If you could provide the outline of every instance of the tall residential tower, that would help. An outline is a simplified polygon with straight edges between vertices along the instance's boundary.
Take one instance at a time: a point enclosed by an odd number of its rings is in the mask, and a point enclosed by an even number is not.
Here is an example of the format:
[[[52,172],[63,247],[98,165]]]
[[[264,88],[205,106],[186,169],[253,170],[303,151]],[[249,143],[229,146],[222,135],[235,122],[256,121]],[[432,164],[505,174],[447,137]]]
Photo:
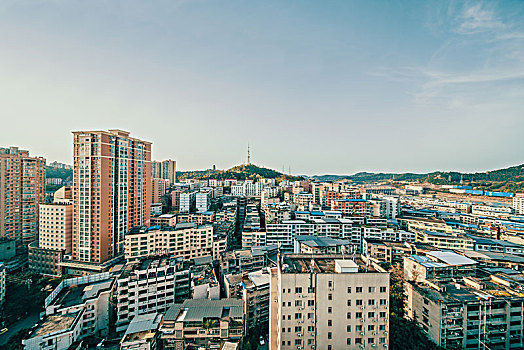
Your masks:
[[[133,227],[149,224],[151,198],[151,143],[130,137],[128,132],[117,130],[107,131],[81,131],[73,132],[74,136],[73,213],[73,259],[81,261],[99,263],[112,258],[123,252],[125,234]]]
[[[17,246],[26,246],[37,238],[39,203],[45,200],[46,166],[46,162],[44,158],[40,157],[30,157],[28,151],[20,150],[16,147],[11,147],[7,148],[0,148],[0,237],[6,237],[17,240]]]

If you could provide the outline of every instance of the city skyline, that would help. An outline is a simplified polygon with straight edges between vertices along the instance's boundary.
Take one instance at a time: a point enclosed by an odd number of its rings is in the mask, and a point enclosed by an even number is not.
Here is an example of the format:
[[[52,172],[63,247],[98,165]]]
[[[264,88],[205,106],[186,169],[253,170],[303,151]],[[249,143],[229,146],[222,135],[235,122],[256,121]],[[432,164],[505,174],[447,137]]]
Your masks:
[[[0,132],[4,145],[14,145],[48,159],[72,164],[72,130],[122,129],[153,143],[152,160],[175,159],[180,170],[207,169],[216,164],[221,170],[245,162],[247,142],[251,145],[253,163],[280,170],[291,168],[293,174],[350,174],[361,171],[385,172],[484,171],[524,163],[521,159],[524,100],[524,52],[523,3],[511,1],[491,2],[440,2],[436,4],[357,2],[310,3],[172,2],[128,2],[125,7],[114,4],[63,2],[0,2],[0,28],[5,35],[0,41],[0,67],[3,102],[0,111],[9,125]]]

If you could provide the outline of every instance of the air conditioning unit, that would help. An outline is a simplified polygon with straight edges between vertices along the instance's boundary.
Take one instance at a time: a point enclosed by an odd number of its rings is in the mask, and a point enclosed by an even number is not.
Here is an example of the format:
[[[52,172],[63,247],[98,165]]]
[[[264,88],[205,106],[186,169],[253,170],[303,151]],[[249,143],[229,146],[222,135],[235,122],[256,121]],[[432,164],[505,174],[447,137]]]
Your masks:
[[[389,346],[386,344],[382,345],[386,348]]]
[[[363,350],[364,346],[365,345],[360,345],[360,349],[361,347]]]
[[[360,335],[364,335],[365,333],[364,332],[360,332]]]
[[[377,335],[377,332],[373,332],[373,335]]]
[[[376,345],[374,344],[371,345],[373,346],[371,347],[376,348]]]
[[[384,331],[384,334],[387,335],[388,335],[388,331]]]

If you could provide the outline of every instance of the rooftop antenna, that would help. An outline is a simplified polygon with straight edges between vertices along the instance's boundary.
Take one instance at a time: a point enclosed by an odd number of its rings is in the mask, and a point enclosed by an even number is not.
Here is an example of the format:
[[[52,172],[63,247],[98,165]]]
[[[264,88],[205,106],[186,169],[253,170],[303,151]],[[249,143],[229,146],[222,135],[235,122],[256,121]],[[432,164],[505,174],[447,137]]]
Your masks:
[[[248,165],[252,164],[250,162],[250,147],[248,142],[247,153],[247,165]]]

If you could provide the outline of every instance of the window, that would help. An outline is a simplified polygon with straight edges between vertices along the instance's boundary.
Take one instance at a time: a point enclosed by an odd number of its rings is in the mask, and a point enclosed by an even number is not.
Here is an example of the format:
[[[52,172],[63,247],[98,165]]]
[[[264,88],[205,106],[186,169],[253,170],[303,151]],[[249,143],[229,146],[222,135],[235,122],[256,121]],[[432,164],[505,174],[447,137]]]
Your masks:
[[[381,331],[385,331],[386,327],[385,325],[379,325],[379,330]]]
[[[302,300],[295,300],[295,307],[301,307],[302,305]]]
[[[356,318],[362,318],[362,312],[356,312]]]
[[[315,328],[314,326],[308,326],[307,331],[310,332],[314,332]]]
[[[355,331],[357,332],[361,332],[363,327],[362,325],[356,325],[355,327]]]
[[[381,287],[380,288],[380,293],[385,293],[387,289],[387,287],[383,286]]]
[[[356,301],[356,305],[359,306],[363,305],[363,300],[361,299],[357,299]]]
[[[368,344],[373,344],[374,342],[374,338],[368,338]]]
[[[330,300],[330,302],[333,298],[333,296],[330,292],[330,294],[328,294],[328,300]]]
[[[375,291],[375,287],[368,287],[368,292],[370,293],[374,293]]]
[[[362,289],[364,288],[360,287],[356,287],[356,293],[362,293]]]
[[[351,325],[347,325],[347,332],[351,332]]]
[[[379,343],[383,344],[384,342],[385,344],[386,339],[387,338],[379,338]]]
[[[375,305],[375,300],[373,299],[369,299],[368,301],[368,305],[372,306]]]
[[[332,288],[333,286],[333,281],[328,281],[328,288]]]
[[[308,313],[308,319],[313,319],[314,318],[314,314],[312,313]]]
[[[328,327],[331,327],[332,325],[332,320],[328,320],[327,323]]]
[[[347,293],[351,293],[351,287],[347,287]]]
[[[347,312],[347,319],[351,319],[351,312]]]
[[[332,339],[332,332],[328,332],[327,334],[327,338],[330,339]]]
[[[315,305],[315,301],[313,300],[308,300],[308,306],[314,306]]]
[[[295,289],[295,293],[302,293],[302,287],[296,287]]]
[[[347,306],[351,306],[351,300],[348,299],[347,302]]]
[[[295,326],[295,332],[301,332],[302,331],[302,327],[300,326]]]
[[[379,318],[385,318],[386,316],[386,312],[380,312],[379,316],[381,317]]]
[[[362,344],[362,338],[355,338],[355,344]]]
[[[332,307],[328,307],[327,311],[330,315],[332,312]]]
[[[374,325],[368,325],[368,331],[374,331],[375,327]]]
[[[375,317],[375,313],[373,312],[368,312],[368,317],[370,318],[374,318]]]
[[[308,287],[308,293],[315,293],[315,287]]]
[[[295,345],[301,345],[302,341],[301,339],[295,339]]]
[[[302,314],[300,313],[295,313],[295,320],[300,319],[302,318]]]
[[[351,338],[347,338],[347,342],[346,340],[347,345],[351,345]]]
[[[387,304],[387,300],[385,299],[380,299],[380,305],[386,305]]]
[[[286,331],[286,330],[283,326],[282,331],[284,334]]]

